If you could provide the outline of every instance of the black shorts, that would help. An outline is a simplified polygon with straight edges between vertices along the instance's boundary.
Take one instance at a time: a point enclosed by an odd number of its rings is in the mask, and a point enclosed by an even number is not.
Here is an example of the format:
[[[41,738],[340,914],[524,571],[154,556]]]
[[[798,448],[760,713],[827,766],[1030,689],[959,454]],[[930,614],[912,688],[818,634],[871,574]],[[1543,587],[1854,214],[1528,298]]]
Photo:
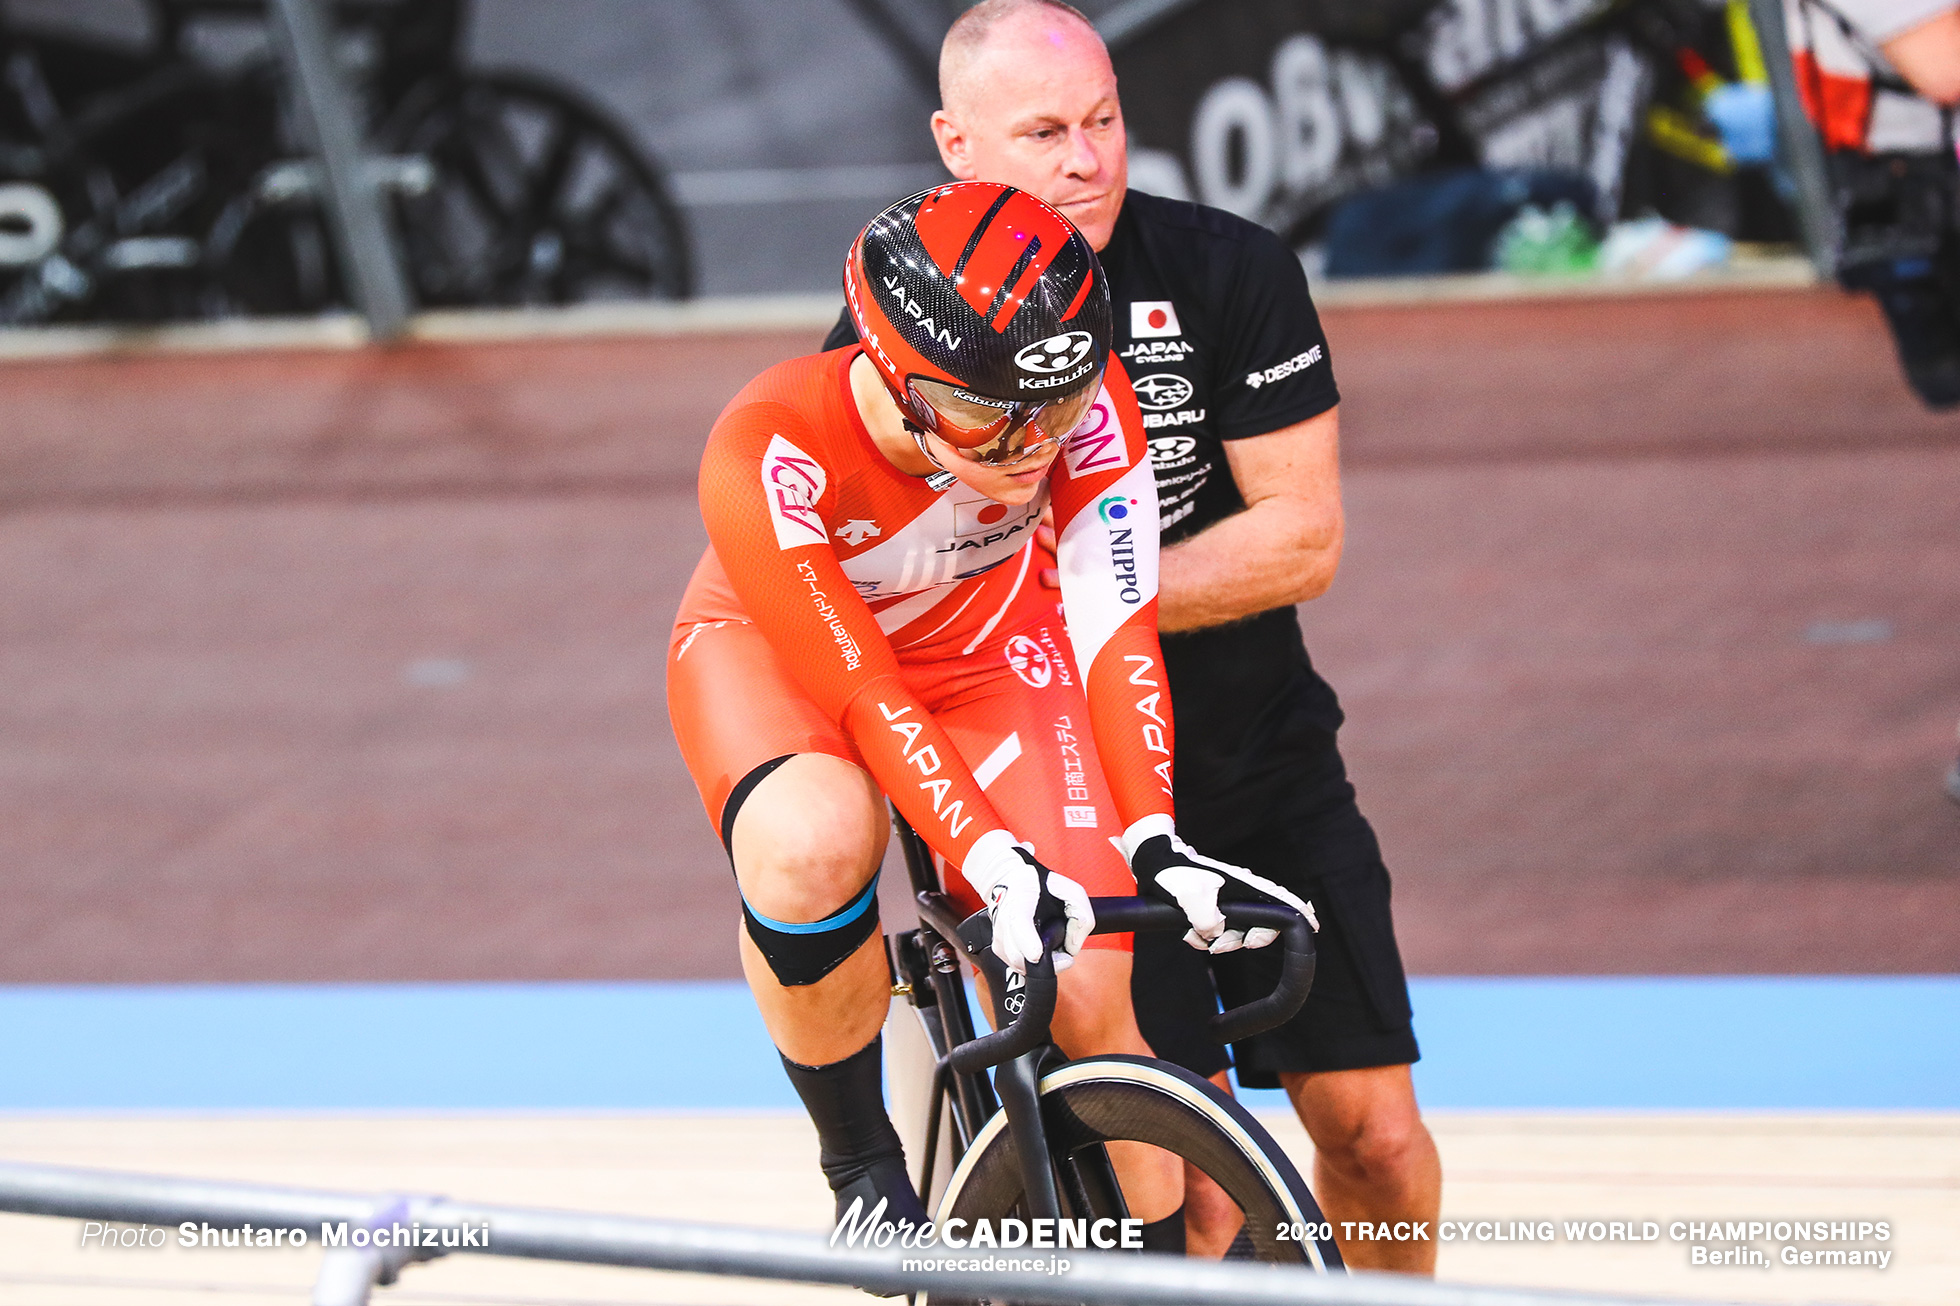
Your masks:
[[[1238,838],[1179,831],[1200,853],[1245,867],[1286,886],[1313,903],[1320,925],[1314,983],[1305,1007],[1287,1024],[1227,1049],[1212,1040],[1205,1023],[1221,1002],[1234,1007],[1268,994],[1277,980],[1277,946],[1211,957],[1187,946],[1176,933],[1137,934],[1132,993],[1141,1032],[1159,1056],[1207,1077],[1233,1064],[1241,1087],[1278,1088],[1278,1071],[1318,1072],[1414,1063],[1419,1055],[1403,968],[1393,932],[1389,879],[1374,833],[1358,807],[1330,733],[1324,755],[1299,768],[1300,784],[1260,827]]]

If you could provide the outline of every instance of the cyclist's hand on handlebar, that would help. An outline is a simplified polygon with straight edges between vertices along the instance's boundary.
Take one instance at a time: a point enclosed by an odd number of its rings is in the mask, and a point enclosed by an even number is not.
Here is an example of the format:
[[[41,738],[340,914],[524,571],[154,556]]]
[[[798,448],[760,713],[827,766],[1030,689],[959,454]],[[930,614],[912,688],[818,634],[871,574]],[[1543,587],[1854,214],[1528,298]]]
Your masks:
[[[1094,927],[1094,914],[1087,894],[1077,882],[1036,862],[1027,844],[1016,843],[1006,830],[993,830],[977,839],[961,871],[987,907],[993,934],[992,950],[1010,969],[1022,973],[1043,955],[1042,929],[1052,922],[1066,920],[1066,933],[1053,961],[1057,972],[1067,969]]]
[[[1221,904],[1248,902],[1285,905],[1300,913],[1316,931],[1319,926],[1311,904],[1282,886],[1251,871],[1198,854],[1174,834],[1167,817],[1139,820],[1123,838],[1141,895],[1173,904],[1183,911],[1191,927],[1183,939],[1194,948],[1215,953],[1267,946],[1279,936],[1269,928],[1255,928],[1242,932],[1227,928]]]

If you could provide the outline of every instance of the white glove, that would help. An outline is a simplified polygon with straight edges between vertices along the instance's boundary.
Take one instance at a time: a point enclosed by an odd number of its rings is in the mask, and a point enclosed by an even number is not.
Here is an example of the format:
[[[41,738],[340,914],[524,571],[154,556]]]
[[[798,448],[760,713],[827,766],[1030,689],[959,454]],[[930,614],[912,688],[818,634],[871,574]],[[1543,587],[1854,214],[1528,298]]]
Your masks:
[[[1009,969],[1022,973],[1044,953],[1040,926],[1065,915],[1067,923],[1064,939],[1053,960],[1057,973],[1067,969],[1094,928],[1094,914],[1086,891],[1072,879],[1041,866],[1032,855],[1032,845],[1017,843],[1005,829],[995,829],[976,839],[961,872],[987,906],[993,933],[992,950]]]
[[[1227,929],[1220,903],[1252,902],[1284,904],[1301,914],[1316,932],[1319,926],[1311,904],[1284,887],[1249,870],[1202,856],[1178,839],[1170,816],[1158,815],[1140,819],[1124,832],[1122,844],[1142,896],[1178,905],[1192,926],[1183,939],[1191,947],[1216,954],[1270,945],[1279,935],[1274,929],[1258,927],[1243,932]]]

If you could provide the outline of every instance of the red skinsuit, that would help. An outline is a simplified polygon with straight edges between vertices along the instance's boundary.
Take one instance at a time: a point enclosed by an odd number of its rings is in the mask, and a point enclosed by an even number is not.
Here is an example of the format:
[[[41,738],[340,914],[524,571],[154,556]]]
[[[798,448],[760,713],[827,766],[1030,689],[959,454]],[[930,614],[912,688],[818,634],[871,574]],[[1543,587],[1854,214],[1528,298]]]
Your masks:
[[[1011,509],[958,484],[942,492],[894,468],[871,441],[849,392],[853,348],[790,361],[767,370],[733,399],[712,430],[700,469],[700,503],[711,542],[685,594],[670,646],[668,692],[678,740],[711,818],[718,822],[732,787],[757,765],[788,753],[827,752],[863,766],[940,855],[957,866],[976,839],[996,827],[1033,841],[1045,863],[1104,893],[1134,892],[1113,837],[1142,816],[1171,813],[1172,724],[1156,631],[1157,502],[1140,415],[1121,365],[1112,359],[1099,401],[1031,503]],[[1033,529],[1052,496],[1067,634],[1052,595],[1040,587]]]

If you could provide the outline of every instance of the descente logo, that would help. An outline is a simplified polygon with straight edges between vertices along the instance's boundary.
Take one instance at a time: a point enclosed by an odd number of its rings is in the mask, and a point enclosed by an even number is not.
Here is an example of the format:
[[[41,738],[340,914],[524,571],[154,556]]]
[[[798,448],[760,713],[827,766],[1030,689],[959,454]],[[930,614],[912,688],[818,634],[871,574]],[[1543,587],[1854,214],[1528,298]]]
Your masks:
[[[1274,383],[1309,367],[1320,361],[1323,356],[1322,346],[1316,345],[1292,358],[1262,371],[1252,371],[1246,378],[1246,385],[1255,389]]]

